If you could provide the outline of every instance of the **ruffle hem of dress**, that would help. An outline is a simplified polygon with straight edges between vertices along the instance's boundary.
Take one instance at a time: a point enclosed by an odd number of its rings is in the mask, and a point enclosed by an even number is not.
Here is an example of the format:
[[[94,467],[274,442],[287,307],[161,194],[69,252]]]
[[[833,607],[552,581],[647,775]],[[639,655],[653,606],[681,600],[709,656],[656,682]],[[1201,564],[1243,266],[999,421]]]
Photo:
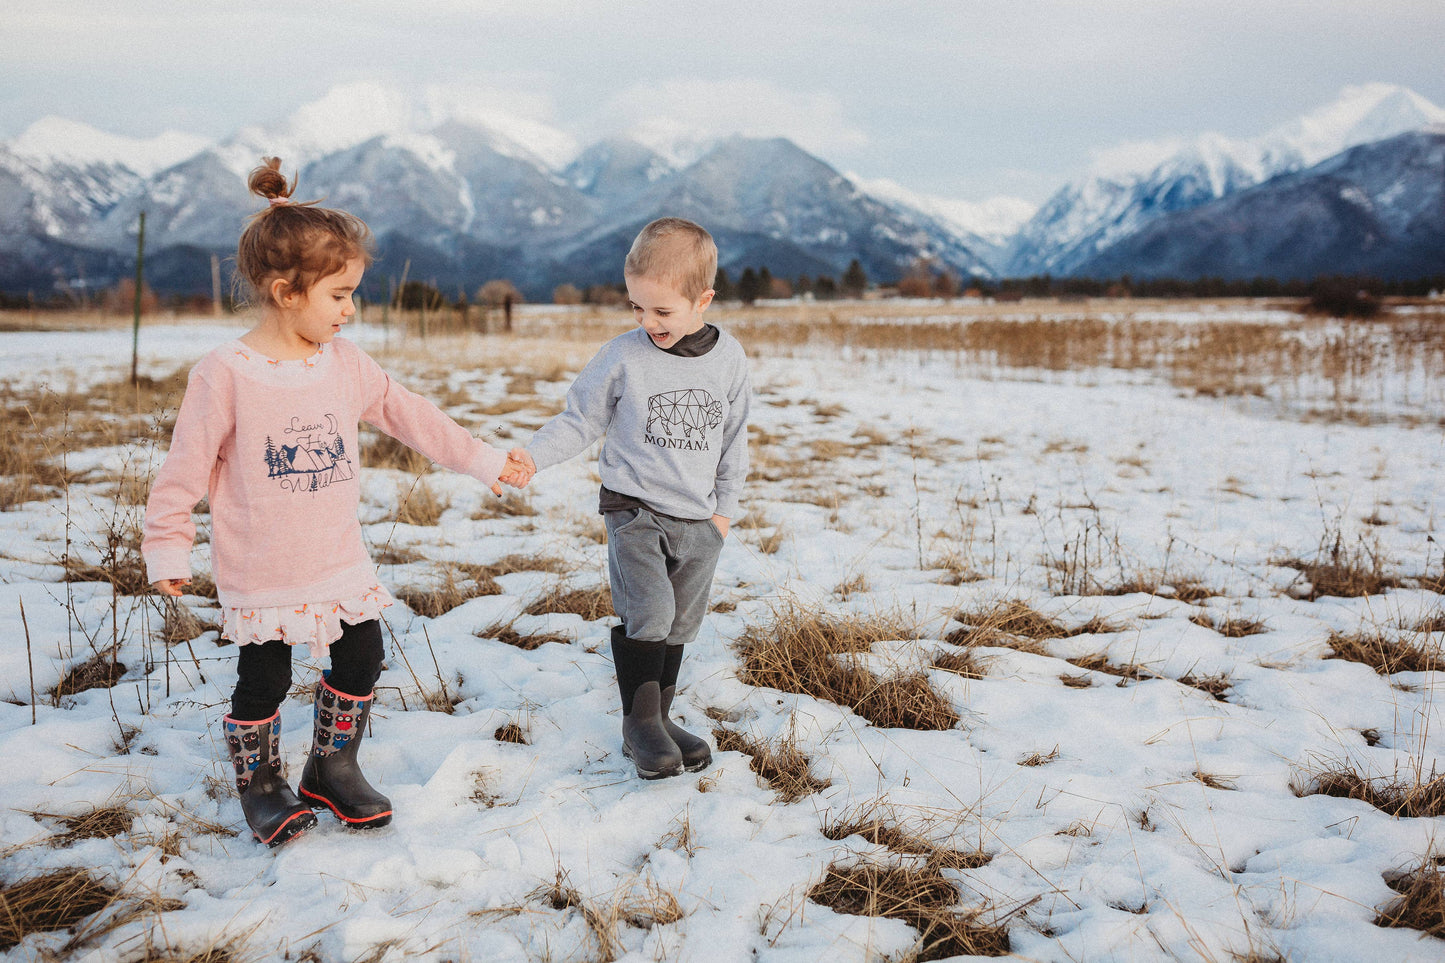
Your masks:
[[[226,607],[222,609],[222,637],[240,645],[259,644],[278,639],[293,645],[305,644],[313,658],[326,657],[330,645],[342,636],[342,621],[353,625],[379,618],[382,610],[394,604],[394,599],[384,587],[377,584],[358,597],[344,600],[275,607]]]

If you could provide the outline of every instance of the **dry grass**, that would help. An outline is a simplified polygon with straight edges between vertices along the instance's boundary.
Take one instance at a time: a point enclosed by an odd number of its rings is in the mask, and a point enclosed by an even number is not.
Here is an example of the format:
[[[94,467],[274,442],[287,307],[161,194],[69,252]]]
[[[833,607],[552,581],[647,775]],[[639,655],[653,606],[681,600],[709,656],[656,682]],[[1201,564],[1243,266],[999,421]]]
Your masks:
[[[529,745],[530,741],[528,733],[521,725],[514,721],[509,721],[496,729],[493,736],[496,741],[525,745]]]
[[[1379,634],[1332,632],[1328,640],[1332,653],[1330,657],[1367,664],[1382,676],[1400,672],[1426,672],[1445,668],[1445,656],[1440,642],[1423,637],[1418,640],[1390,640]]]
[[[569,589],[566,582],[560,582],[545,595],[534,602],[526,609],[526,613],[532,615],[555,614],[576,614],[588,622],[610,617],[614,614],[610,585],[605,584],[579,589]]]
[[[469,517],[475,521],[511,516],[525,517],[534,516],[538,513],[531,503],[530,496],[512,489],[504,489],[503,495],[499,498],[488,492],[484,494],[480,505]]]
[[[866,863],[846,865],[835,863],[828,867],[822,880],[810,887],[807,898],[840,913],[897,919],[917,928],[920,938],[909,959],[919,961],[939,960],[957,956],[1004,956],[1011,949],[1005,927],[981,922],[982,910],[963,911],[955,909],[961,895],[957,885],[942,875],[936,868]]]
[[[436,493],[424,479],[419,479],[410,484],[398,485],[398,504],[392,520],[401,524],[420,526],[433,526],[437,525],[445,511],[451,507],[448,499]]]
[[[1191,623],[1210,629],[1226,637],[1239,638],[1269,632],[1267,625],[1262,621],[1242,618],[1215,617],[1201,611],[1190,618]]]
[[[1044,765],[1057,759],[1060,753],[1060,748],[1056,745],[1049,753],[1045,754],[1035,752],[1026,757],[1017,764],[1026,767],[1036,767]]]
[[[1417,868],[1388,881],[1388,885],[1399,894],[1399,898],[1379,909],[1373,922],[1378,926],[1411,928],[1438,939],[1445,939],[1445,876],[1438,858],[1425,858]]]
[[[889,808],[876,803],[866,804],[852,812],[830,818],[822,828],[823,835],[830,840],[841,841],[853,836],[857,836],[875,845],[882,846],[894,854],[905,856],[922,856],[929,868],[958,870],[977,869],[991,861],[992,856],[980,850],[960,851],[936,844],[920,831],[904,826]]]
[[[433,619],[476,597],[502,594],[502,590],[487,571],[482,567],[459,563],[439,567],[440,583],[429,588],[411,587],[403,588],[396,593],[396,597],[405,603],[416,614]]]
[[[1295,794],[1300,797],[1318,794],[1360,800],[1392,816],[1409,817],[1429,817],[1445,815],[1445,776],[1433,776],[1428,780],[1369,779],[1353,768],[1343,765],[1313,774],[1306,782],[1293,786]]]
[[[164,601],[164,618],[159,637],[167,645],[172,645],[193,640],[208,631],[219,631],[220,625],[214,622],[200,619],[185,605],[167,596]]]
[[[916,630],[899,617],[835,618],[789,604],[773,612],[772,622],[747,626],[738,642],[743,666],[738,678],[746,684],[813,696],[848,708],[878,727],[939,731],[953,728],[960,718],[948,700],[934,689],[926,673],[916,670],[879,678],[856,659],[879,641],[916,638]]]
[[[127,666],[117,661],[118,647],[111,647],[94,653],[86,660],[72,667],[49,692],[52,702],[58,703],[61,698],[91,689],[114,687],[127,670]]]
[[[66,826],[66,831],[52,838],[51,845],[64,846],[83,839],[98,838],[112,838],[129,832],[136,817],[135,813],[123,806],[106,806],[92,809],[76,815],[69,815],[36,811],[27,813],[33,817],[57,820]]]
[[[1040,643],[1048,640],[1066,638],[1087,634],[1110,634],[1124,631],[1123,627],[1096,617],[1078,627],[1070,628],[1040,613],[1022,600],[1010,600],[997,602],[990,608],[955,613],[954,618],[965,626],[948,634],[944,639],[953,644],[966,647],[986,646],[1011,648],[1035,654],[1047,654],[1047,648]]]
[[[1207,787],[1213,789],[1227,791],[1233,791],[1238,788],[1227,779],[1203,771],[1197,770],[1190,774],[1196,780]]]
[[[380,432],[364,431],[361,436],[361,465],[366,468],[377,468],[397,470],[415,476],[425,474],[431,470],[432,462],[425,456],[389,435]]]
[[[792,734],[769,741],[762,741],[751,738],[738,731],[719,726],[712,733],[720,752],[737,751],[749,756],[751,770],[766,781],[784,803],[791,803],[828,787],[832,783],[816,778],[811,771],[809,758],[800,751]]]
[[[476,633],[477,637],[495,639],[505,644],[527,651],[534,650],[547,643],[571,644],[572,638],[553,633],[537,633],[522,635],[515,628],[515,623],[503,624],[495,624]]]
[[[1180,677],[1177,681],[1182,684],[1206,693],[1219,701],[1227,701],[1225,696],[1233,684],[1233,680],[1227,675],[1222,673],[1205,676],[1197,676],[1191,673]]]
[[[1387,564],[1379,548],[1366,542],[1362,537],[1349,544],[1340,528],[1328,528],[1315,557],[1311,560],[1295,559],[1283,560],[1280,564],[1298,570],[1308,582],[1308,589],[1296,593],[1301,597],[1311,601],[1323,597],[1359,597],[1380,594],[1387,589],[1398,587],[1403,583],[1387,571]]]
[[[1087,655],[1066,659],[1068,663],[1086,671],[1098,672],[1118,676],[1121,680],[1120,685],[1127,683],[1159,678],[1157,674],[1136,663],[1117,664],[1110,661],[1105,653],[1093,653]]]
[[[9,950],[31,933],[69,929],[88,917],[107,909],[116,898],[117,892],[82,868],[66,868],[19,880],[0,889],[0,950]]]
[[[985,677],[985,665],[983,659],[970,649],[965,648],[954,651],[936,653],[931,665],[935,668],[955,674],[966,679],[977,680]]]

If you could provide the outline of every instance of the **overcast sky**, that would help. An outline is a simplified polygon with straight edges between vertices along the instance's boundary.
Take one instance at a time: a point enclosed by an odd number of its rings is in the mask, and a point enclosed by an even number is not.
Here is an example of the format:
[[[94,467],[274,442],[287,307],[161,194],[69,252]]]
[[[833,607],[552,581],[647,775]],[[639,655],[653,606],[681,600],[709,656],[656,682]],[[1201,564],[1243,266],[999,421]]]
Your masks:
[[[894,181],[924,194],[975,201],[1003,194],[1038,202],[1087,167],[1095,152],[1125,142],[1214,130],[1237,137],[1254,136],[1334,99],[1344,86],[1378,81],[1399,84],[1445,106],[1445,4],[1437,0],[1306,0],[1205,3],[1197,0],[1112,2],[770,0],[718,3],[640,0],[257,0],[8,0],[0,26],[0,139],[9,139],[47,113],[70,117],[116,133],[145,136],[174,128],[220,139],[243,125],[275,122],[337,84],[367,79],[416,95],[433,84],[459,88],[499,109],[558,127],[584,142],[648,121],[726,133],[785,134],[841,170]]]

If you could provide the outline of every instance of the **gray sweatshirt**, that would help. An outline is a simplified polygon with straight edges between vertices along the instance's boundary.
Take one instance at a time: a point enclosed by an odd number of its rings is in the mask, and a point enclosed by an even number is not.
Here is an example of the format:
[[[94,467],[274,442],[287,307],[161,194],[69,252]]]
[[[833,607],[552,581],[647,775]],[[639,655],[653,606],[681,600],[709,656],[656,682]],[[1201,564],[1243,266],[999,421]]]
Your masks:
[[[537,431],[527,448],[540,470],[572,458],[605,435],[599,458],[601,484],[614,492],[635,497],[661,513],[687,519],[706,519],[716,514],[731,518],[738,515],[740,492],[748,471],[747,426],[751,389],[746,356],[739,342],[724,330],[714,348],[698,357],[681,357],[656,348],[640,326],[609,341],[585,367],[567,393],[566,409]]]

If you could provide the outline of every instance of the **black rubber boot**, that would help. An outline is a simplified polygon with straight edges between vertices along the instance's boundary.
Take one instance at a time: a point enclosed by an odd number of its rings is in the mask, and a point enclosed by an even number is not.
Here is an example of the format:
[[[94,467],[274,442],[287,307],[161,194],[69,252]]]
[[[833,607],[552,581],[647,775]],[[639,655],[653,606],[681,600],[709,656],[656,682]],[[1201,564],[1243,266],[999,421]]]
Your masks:
[[[238,721],[228,715],[223,718],[223,729],[233,765],[242,808],[248,825],[257,840],[273,848],[293,838],[316,824],[316,816],[297,797],[284,778],[279,742],[281,723],[279,711],[270,718],[256,722]]]
[[[666,731],[676,744],[682,754],[684,767],[687,771],[697,772],[711,764],[711,751],[707,743],[675,723],[670,716],[670,710],[676,691],[676,685],[684,649],[684,645],[669,645],[666,649],[660,682],[661,692],[661,715]]]
[[[393,812],[390,800],[372,787],[361,772],[357,760],[359,746],[364,736],[374,696],[359,698],[342,693],[322,681],[318,683],[316,691],[313,748],[301,776],[300,793],[315,808],[327,807],[347,825],[354,828],[375,828],[387,825],[391,821]]]
[[[660,678],[663,666],[665,645],[660,642],[637,641],[626,637],[622,628],[617,626],[612,633],[612,649],[623,710],[623,754],[632,760],[640,778],[655,779],[679,775],[683,768],[682,754],[662,722]]]

